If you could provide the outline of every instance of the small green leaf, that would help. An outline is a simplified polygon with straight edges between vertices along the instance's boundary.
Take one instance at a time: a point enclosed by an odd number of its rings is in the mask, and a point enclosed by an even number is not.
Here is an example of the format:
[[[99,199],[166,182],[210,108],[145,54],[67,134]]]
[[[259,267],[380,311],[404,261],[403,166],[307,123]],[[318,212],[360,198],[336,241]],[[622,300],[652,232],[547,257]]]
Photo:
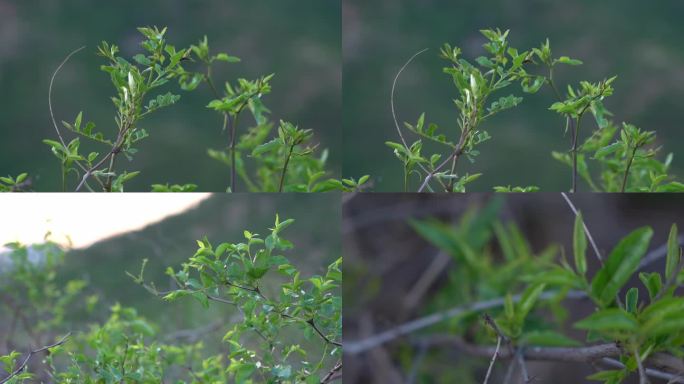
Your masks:
[[[650,300],[653,300],[658,294],[662,288],[662,282],[661,275],[657,272],[650,273],[640,273],[639,278],[647,289],[649,296]]]
[[[642,257],[646,252],[653,233],[652,228],[644,227],[634,231],[620,241],[610,254],[604,265],[593,278],[591,286],[591,294],[593,298],[603,305],[608,305],[614,300],[618,292],[636,270]]]
[[[627,311],[633,314],[635,314],[637,310],[638,306],[638,290],[636,287],[632,287],[627,291],[625,299],[625,307]]]
[[[557,61],[560,63],[576,66],[576,65],[580,65],[584,63],[583,62],[579,60],[575,59],[572,59],[567,56],[562,56],[557,59]]]
[[[527,288],[523,293],[520,301],[517,307],[516,314],[520,320],[524,320],[527,315],[535,305],[539,296],[543,291],[545,287],[545,284],[535,284],[527,287]]]
[[[549,346],[568,347],[581,346],[581,343],[555,331],[547,330],[541,330],[537,331],[531,331],[523,334],[519,340],[524,344],[530,346]]]
[[[576,216],[574,225],[573,242],[573,247],[575,262],[576,269],[579,274],[583,276],[586,274],[587,267],[586,262],[586,257],[587,241],[585,231],[584,233],[583,218],[581,212],[578,212]]]
[[[680,256],[681,258],[678,236],[677,224],[672,224],[668,239],[667,253],[666,264],[666,271],[665,276],[666,280],[674,279],[675,275],[680,264]]]
[[[621,309],[615,308],[610,308],[608,309],[600,310],[585,318],[575,323],[575,327],[579,329],[601,331],[621,330],[630,331],[634,331],[638,329],[638,324],[634,316]]]

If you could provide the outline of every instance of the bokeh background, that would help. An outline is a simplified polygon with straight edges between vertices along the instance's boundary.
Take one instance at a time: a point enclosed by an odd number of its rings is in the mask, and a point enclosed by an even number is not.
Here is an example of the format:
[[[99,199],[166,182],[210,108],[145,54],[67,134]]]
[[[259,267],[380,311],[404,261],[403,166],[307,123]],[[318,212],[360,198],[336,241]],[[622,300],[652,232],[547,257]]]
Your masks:
[[[86,49],[73,57],[56,78],[53,93],[53,104],[57,121],[72,121],[79,111],[84,111],[84,119],[92,120],[103,130],[114,131],[114,107],[110,100],[113,91],[108,75],[99,69],[103,59],[95,54],[97,45],[103,40],[120,45],[123,57],[130,57],[139,51],[140,36],[135,27],[150,25],[168,26],[167,40],[178,47],[194,44],[206,34],[213,52],[227,52],[242,59],[242,63],[232,64],[218,63],[214,78],[220,84],[238,77],[253,78],[275,72],[272,93],[263,99],[272,112],[273,121],[284,119],[316,132],[314,140],[330,150],[330,167],[339,177],[341,128],[341,13],[339,0],[234,0],[228,1],[170,0],[98,2],[83,0],[51,2],[0,0],[0,95],[0,175],[30,172],[36,190],[55,191],[61,189],[59,165],[47,146],[40,141],[45,138],[57,139],[50,121],[47,98],[50,77],[63,58],[75,48],[85,45]],[[206,156],[207,148],[224,148],[228,137],[221,131],[222,117],[205,107],[212,98],[211,92],[204,85],[194,92],[182,92],[180,101],[176,105],[152,115],[141,124],[151,135],[138,146],[139,151],[129,168],[143,172],[127,186],[129,191],[148,191],[153,183],[197,183],[200,191],[225,191],[228,181],[226,166]]]
[[[496,199],[504,199],[498,216],[502,223],[515,223],[535,254],[553,244],[563,246],[566,255],[571,254],[574,215],[560,194],[550,193],[500,195],[477,193],[455,196],[440,194],[358,194],[343,206],[342,217],[343,247],[345,256],[343,293],[344,299],[344,339],[346,343],[361,340],[409,321],[457,306],[449,301],[456,295],[450,292],[449,272],[460,267],[453,258],[438,250],[415,232],[408,221],[434,218],[456,225],[466,209],[482,208]],[[449,331],[448,322],[442,322],[357,355],[345,354],[345,383],[384,383],[391,382],[424,383],[456,382],[466,384],[481,383],[487,369],[488,359],[472,357],[454,348],[429,349],[420,361],[418,348],[409,344],[411,338]],[[570,196],[576,207],[582,211],[585,222],[604,257],[628,233],[641,226],[651,226],[655,231],[648,250],[653,250],[666,242],[672,222],[682,228],[684,213],[684,197],[679,194],[665,195],[643,194],[575,194]],[[567,384],[588,382],[583,378],[594,372],[588,364],[578,364],[528,361],[527,366],[533,382]],[[590,314],[594,306],[586,300],[571,300],[562,304],[569,312],[565,330],[570,337],[582,341],[583,333],[572,329],[568,324]],[[500,363],[491,382],[503,382],[507,363]],[[588,251],[588,274],[592,277],[598,267],[592,251]],[[641,271],[664,271],[664,258]],[[645,296],[643,285],[634,277],[626,286],[636,286]],[[498,246],[490,246],[495,261],[502,256]],[[638,377],[633,380],[628,383],[638,383]]]
[[[274,224],[276,212],[282,219],[292,218],[296,221],[281,233],[281,237],[294,243],[294,248],[282,254],[301,271],[303,277],[325,274],[328,265],[341,256],[339,194],[315,194],[308,196],[297,194],[221,194],[212,195],[196,201],[178,213],[178,203],[168,202],[169,216],[162,219],[150,218],[148,223],[140,228],[140,217],[128,212],[129,223],[138,229],[106,235],[89,245],[68,250],[65,264],[58,272],[58,280],[82,279],[88,282],[87,294],[98,294],[100,299],[95,314],[78,320],[70,319],[74,331],[86,329],[88,324],[105,321],[109,315],[109,307],[117,303],[134,308],[144,317],[159,325],[161,338],[182,330],[200,330],[210,327],[210,332],[199,332],[209,351],[226,349],[221,339],[239,313],[234,307],[226,305],[211,305],[207,310],[197,301],[182,299],[172,303],[162,301],[134,282],[125,272],[137,274],[144,258],[149,259],[145,275],[161,290],[172,289],[173,283],[165,273],[167,266],[178,270],[197,250],[197,240],[206,236],[212,244],[244,242],[244,229],[265,236]],[[107,199],[127,202],[131,205],[139,204],[141,194],[101,195],[100,202],[89,201],[79,205],[79,212],[90,212],[91,217],[83,217],[82,228],[117,214],[108,208]],[[277,273],[271,272],[264,277],[264,293],[273,297],[277,282],[283,281]],[[297,337],[305,348],[320,348],[318,340],[302,340],[300,330],[292,328],[292,332],[284,331],[284,337]],[[11,322],[11,311],[0,310],[0,335],[9,329]],[[26,214],[35,218],[37,228],[45,224],[40,211]],[[52,195],[54,204],[64,204],[67,194]],[[8,352],[3,341],[0,345],[0,356]],[[60,218],[53,217],[54,232],[59,234],[60,228],[54,228]],[[44,199],[46,194],[31,194],[33,199]],[[8,200],[0,200],[0,208],[7,208]],[[11,296],[11,292],[0,292],[4,296]],[[72,228],[73,235],[78,236],[77,229]],[[22,351],[25,345],[14,347]],[[26,209],[30,211],[30,204],[26,203]],[[3,256],[0,248],[0,262]]]
[[[457,112],[451,100],[456,97],[457,91],[449,77],[442,73],[443,60],[438,57],[440,46],[446,42],[462,47],[465,57],[471,60],[482,54],[483,38],[478,31],[484,28],[510,29],[510,44],[522,50],[536,47],[548,37],[555,56],[565,55],[585,61],[583,66],[558,68],[555,76],[560,84],[582,80],[598,81],[616,74],[615,93],[605,101],[607,108],[613,112],[616,122],[627,121],[648,130],[656,130],[664,153],[674,152],[673,172],[684,175],[684,156],[679,145],[684,138],[684,132],[681,128],[681,101],[684,96],[684,49],[680,41],[684,28],[680,20],[684,12],[684,3],[677,1],[661,1],[656,4],[631,0],[581,1],[543,0],[521,1],[514,0],[448,1],[432,0],[343,0],[344,151],[343,174],[347,176],[369,173],[374,176],[376,191],[403,191],[403,168],[384,141],[399,141],[391,116],[389,99],[393,77],[409,57],[423,48],[429,48],[405,70],[398,82],[395,103],[400,125],[405,121],[414,123],[421,112],[426,112],[426,121],[435,122],[443,129],[456,129]],[[551,92],[545,88],[536,95],[522,94],[517,85],[500,92],[505,96],[513,92],[525,98],[521,106],[497,115],[482,126],[494,137],[483,145],[476,164],[461,169],[470,173],[484,173],[481,178],[469,186],[469,191],[490,191],[493,185],[537,185],[547,191],[569,190],[569,169],[550,157],[551,150],[563,151],[570,147],[569,138],[563,136],[564,121],[554,112],[546,110],[553,101]]]

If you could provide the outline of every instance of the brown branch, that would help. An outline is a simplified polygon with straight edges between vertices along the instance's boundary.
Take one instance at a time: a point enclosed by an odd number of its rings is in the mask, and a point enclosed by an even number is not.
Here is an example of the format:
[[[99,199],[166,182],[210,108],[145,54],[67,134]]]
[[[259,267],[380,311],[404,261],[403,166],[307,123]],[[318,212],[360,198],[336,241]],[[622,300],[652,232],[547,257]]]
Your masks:
[[[498,359],[508,359],[519,358],[515,355],[519,353],[524,360],[547,361],[581,363],[591,363],[602,362],[606,359],[618,358],[627,352],[617,342],[581,347],[546,347],[532,346],[512,352],[500,349]],[[461,337],[452,335],[433,335],[414,340],[416,344],[432,347],[455,347],[473,356],[482,357],[490,357],[496,350],[496,346],[489,346],[475,345],[464,341]],[[643,368],[644,375],[663,378],[665,374],[671,378],[675,378],[684,373],[684,362],[672,355],[664,353],[655,353],[643,362],[659,369]]]
[[[342,370],[343,366],[341,361],[340,361],[327,373],[321,381],[320,383],[323,384],[329,383],[335,380],[342,378]]]
[[[591,244],[597,258],[602,266],[603,264],[603,260],[595,241],[584,221],[583,222],[583,228],[585,233]],[[560,193],[569,206],[575,215],[576,216],[578,215],[578,211],[572,202],[569,198],[566,193],[562,192]]]
[[[57,346],[61,345],[66,342],[71,333],[69,333],[62,338],[62,339],[55,343],[50,345],[45,346],[35,350],[30,350],[28,354],[21,364],[12,372],[8,376],[1,380],[0,379],[0,384],[4,384],[14,377],[20,374],[26,367],[29,361],[34,355],[44,351],[48,350]]]

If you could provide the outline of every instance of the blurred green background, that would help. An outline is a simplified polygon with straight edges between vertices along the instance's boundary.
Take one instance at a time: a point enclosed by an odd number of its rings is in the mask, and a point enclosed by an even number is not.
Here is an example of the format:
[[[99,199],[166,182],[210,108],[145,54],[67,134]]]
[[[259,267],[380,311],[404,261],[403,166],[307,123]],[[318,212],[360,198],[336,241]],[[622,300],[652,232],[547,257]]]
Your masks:
[[[168,26],[167,40],[178,47],[194,44],[206,34],[213,52],[225,52],[242,58],[241,63],[216,66],[215,80],[221,82],[239,77],[252,78],[274,72],[273,92],[264,98],[274,121],[283,118],[317,133],[314,140],[330,150],[330,169],[340,170],[341,153],[337,146],[341,137],[341,27],[340,4],[338,0],[230,0],[170,0],[97,2],[82,0],[51,2],[0,0],[0,106],[0,175],[30,172],[36,190],[58,190],[60,186],[59,163],[41,139],[56,138],[49,116],[47,97],[50,77],[63,58],[76,47],[87,45],[86,50],[74,56],[57,77],[53,91],[53,104],[56,120],[72,121],[79,111],[84,110],[84,119],[93,120],[101,129],[111,133],[114,128],[114,107],[109,99],[113,91],[108,75],[100,70],[102,58],[95,55],[97,45],[103,40],[120,45],[123,57],[130,57],[139,51],[140,36],[135,27],[149,25]],[[212,98],[211,93],[204,85],[192,93],[182,92],[180,101],[176,105],[152,115],[141,124],[151,135],[138,146],[139,152],[127,169],[143,171],[141,175],[127,184],[130,191],[148,191],[152,183],[197,183],[200,191],[225,191],[228,181],[228,168],[205,155],[207,148],[223,148],[227,142],[227,136],[221,133],[222,117],[205,107]]]
[[[408,121],[414,123],[421,112],[426,112],[426,121],[435,122],[443,129],[456,129],[457,111],[451,100],[458,94],[449,77],[442,73],[443,61],[438,58],[438,49],[445,41],[462,48],[465,57],[471,60],[482,54],[483,38],[478,31],[484,28],[510,29],[511,45],[523,50],[538,46],[548,36],[554,56],[565,55],[585,61],[578,67],[563,66],[555,73],[560,85],[581,80],[597,81],[617,74],[615,93],[605,101],[616,122],[627,121],[647,130],[656,130],[664,153],[674,152],[673,172],[681,176],[684,172],[684,154],[679,144],[684,138],[684,131],[680,128],[681,101],[684,96],[684,49],[682,45],[684,2],[660,1],[656,3],[631,1],[491,0],[449,2],[436,0],[343,0],[344,151],[343,176],[370,173],[374,178],[376,191],[399,191],[403,189],[403,168],[384,141],[399,141],[391,116],[389,99],[392,81],[398,70],[411,55],[424,48],[431,48],[410,65],[399,80],[395,100],[399,122]],[[463,163],[462,171],[485,174],[469,187],[470,191],[490,191],[493,185],[536,185],[547,191],[569,190],[570,186],[570,169],[551,158],[550,151],[566,151],[570,145],[569,137],[563,137],[564,120],[547,108],[553,101],[551,92],[545,88],[536,95],[522,94],[519,86],[512,86],[500,93],[503,97],[511,93],[524,97],[522,105],[496,116],[482,126],[494,137],[480,147],[481,154],[474,165]],[[583,183],[579,189],[589,190]]]

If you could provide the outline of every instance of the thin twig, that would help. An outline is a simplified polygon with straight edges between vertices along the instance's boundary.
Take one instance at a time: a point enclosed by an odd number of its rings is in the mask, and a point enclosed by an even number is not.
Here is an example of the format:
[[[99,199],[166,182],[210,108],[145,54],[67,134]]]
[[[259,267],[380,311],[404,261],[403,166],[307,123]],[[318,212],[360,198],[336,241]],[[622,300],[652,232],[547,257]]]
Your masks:
[[[426,345],[421,344],[419,347],[418,352],[414,358],[412,366],[408,377],[406,381],[409,384],[415,384],[419,369],[423,361],[428,349]]]
[[[0,380],[0,384],[4,384],[14,377],[20,374],[26,367],[30,359],[36,354],[50,349],[63,344],[70,336],[70,332],[57,342],[50,345],[45,346],[35,350],[31,350],[21,364],[11,373],[6,377],[4,379]]]
[[[520,368],[521,373],[522,377],[524,383],[528,383],[530,382],[530,378],[527,369],[524,356],[522,349],[518,348],[516,352],[517,361]]]
[[[59,140],[63,147],[67,149],[67,144],[60,131],[56,122],[54,115],[52,103],[51,99],[53,86],[56,76],[62,68],[68,61],[73,55],[86,48],[86,45],[76,49],[66,56],[64,60],[60,64],[53,73],[49,84],[48,97],[48,103],[51,120]],[[74,161],[85,173],[89,170],[78,161]]]
[[[594,240],[594,239],[583,220],[583,225],[584,231],[591,244],[597,258],[602,266],[603,262],[602,257]],[[565,192],[561,192],[562,197],[563,197],[576,217],[578,215],[578,211],[569,198]]]
[[[496,348],[492,356],[483,384],[487,384],[491,374],[495,362],[499,354],[500,346],[501,346],[502,338],[503,337],[499,336],[498,335],[497,340]]]
[[[621,356],[624,352],[622,348],[615,343],[609,343],[582,347],[544,347],[532,346],[518,351],[525,360],[585,363],[591,363],[598,362],[618,368],[625,369],[625,365],[614,359]],[[488,357],[497,349],[493,346],[481,346],[468,343],[458,336],[450,335],[434,335],[415,340],[418,344],[436,347],[442,346],[451,348],[455,347],[473,356]],[[684,383],[684,379],[681,379],[682,365],[681,360],[670,355],[654,354],[644,362],[660,368],[678,372],[674,374],[662,370],[644,367],[644,372],[647,376],[669,380],[677,380],[672,383]],[[504,350],[499,350],[498,359],[506,359],[517,358],[515,354],[511,354]]]
[[[401,74],[410,63],[419,55],[430,49],[426,48],[412,55],[400,69],[395,76],[392,86],[390,98],[390,103],[393,120],[398,134],[402,143],[407,151],[410,151],[410,148],[402,132],[396,116],[395,108],[394,103],[394,99],[396,84]],[[427,174],[431,173],[421,162],[416,164]],[[439,181],[443,185],[441,186],[445,186],[440,179]]]
[[[340,361],[324,376],[320,383],[323,384],[329,383],[342,377],[342,368],[343,366],[341,361]]]

